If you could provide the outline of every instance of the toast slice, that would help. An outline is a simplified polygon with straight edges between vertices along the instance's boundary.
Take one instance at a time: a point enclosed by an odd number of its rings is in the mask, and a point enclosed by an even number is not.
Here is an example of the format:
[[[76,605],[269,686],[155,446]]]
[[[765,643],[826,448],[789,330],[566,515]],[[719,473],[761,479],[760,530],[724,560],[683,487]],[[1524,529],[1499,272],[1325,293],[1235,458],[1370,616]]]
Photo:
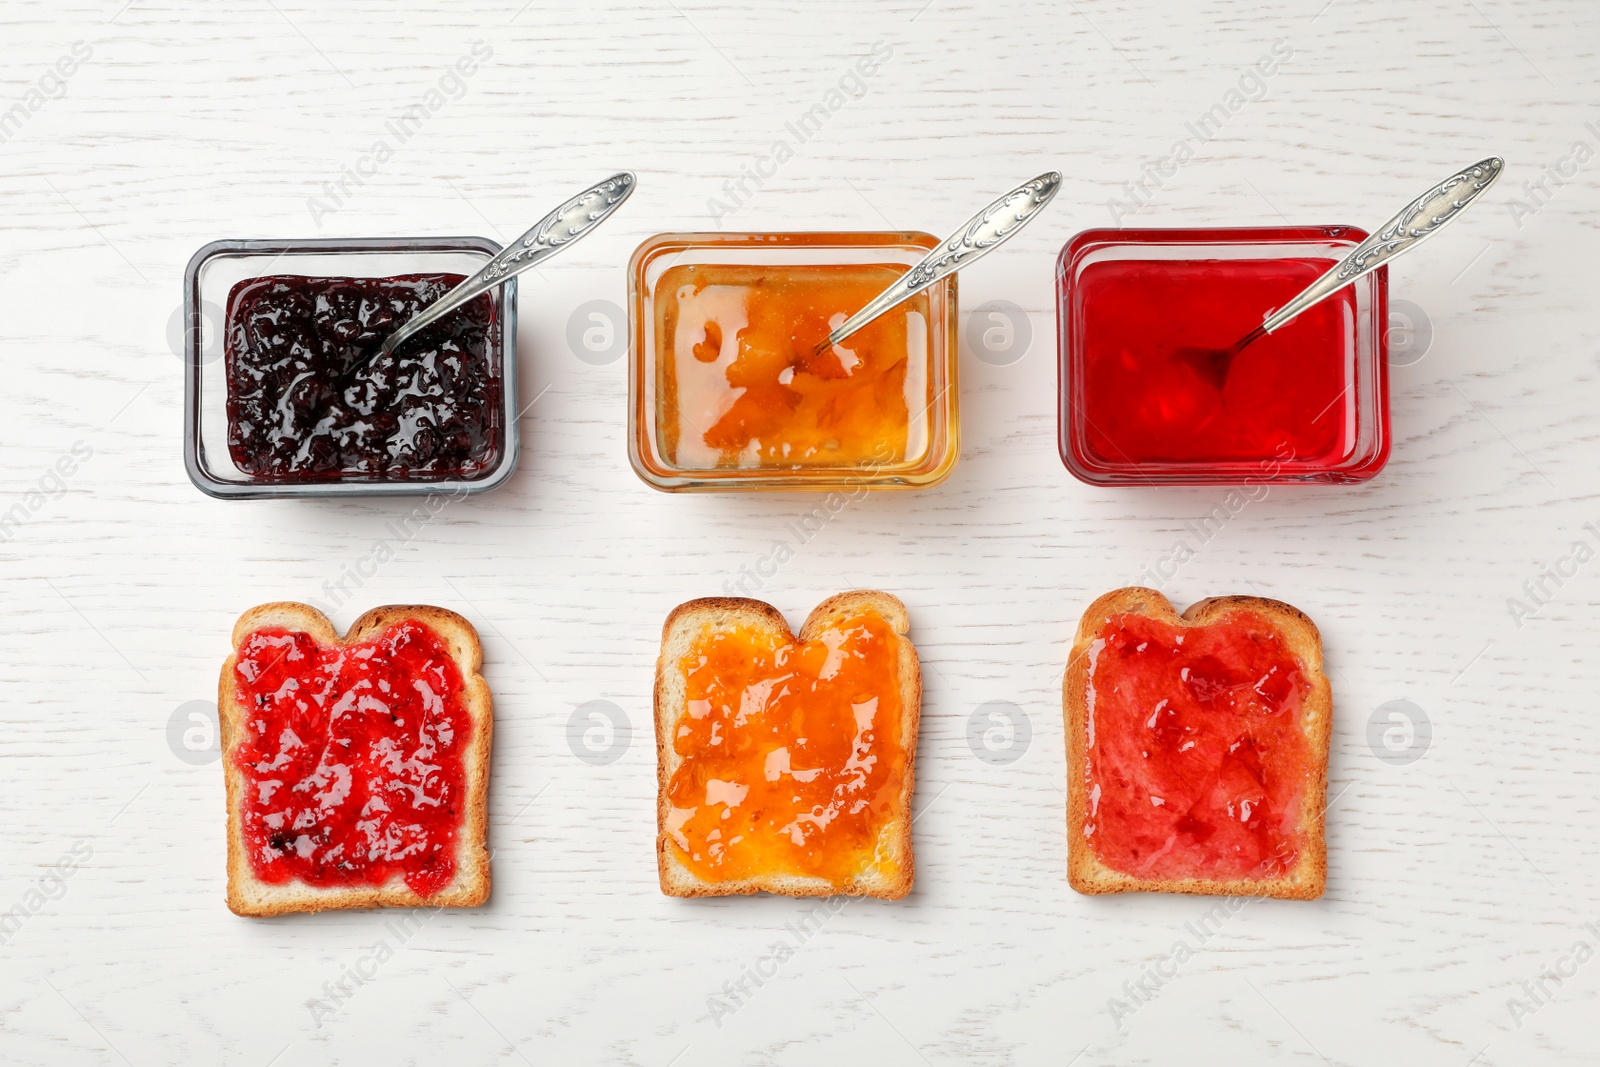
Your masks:
[[[680,897],[767,893],[799,897],[845,894],[897,900],[911,891],[914,871],[911,832],[915,748],[920,718],[921,684],[919,660],[907,634],[910,622],[904,605],[891,594],[859,589],[830,597],[813,609],[796,639],[780,611],[763,601],[718,596],[686,602],[672,611],[665,622],[654,695],[658,767],[658,865],[663,894]],[[672,801],[673,782],[686,762],[710,757],[703,749],[683,753],[676,741],[696,720],[716,720],[708,705],[690,720],[689,677],[683,668],[685,657],[718,636],[750,635],[771,647],[791,645],[788,662],[805,661],[794,649],[874,616],[883,680],[897,708],[876,710],[883,693],[859,704],[813,696],[806,707],[806,733],[826,718],[829,708],[853,716],[854,737],[844,739],[854,762],[867,729],[875,731],[867,742],[883,761],[884,776],[851,847],[840,850],[854,868],[806,872],[783,843],[804,836],[807,849],[841,844],[847,831],[824,820],[816,838],[797,828],[808,815],[799,815],[783,829],[753,824],[751,846],[763,850],[759,860],[736,876],[712,877],[694,869],[684,814]],[[797,792],[819,780],[815,768],[789,765],[791,758],[810,762],[823,738],[773,738],[771,731],[791,730],[791,710],[744,696],[738,701],[742,713],[725,718],[729,745],[747,747],[749,773],[712,783],[725,800],[746,795],[750,786],[776,782],[777,804],[785,804],[791,784]],[[835,781],[848,767],[823,765],[821,782]],[[885,741],[880,732],[892,724],[898,737]],[[793,758],[789,749],[800,748],[804,754]],[[704,807],[715,803],[707,791]]]
[[[1327,883],[1324,817],[1332,703],[1317,627],[1303,612],[1275,600],[1245,596],[1214,597],[1193,604],[1180,616],[1161,592],[1134,587],[1115,590],[1095,600],[1081,618],[1062,686],[1067,738],[1069,882],[1079,893],[1155,892],[1316,899]],[[1145,634],[1155,643],[1154,660],[1146,660]],[[1163,644],[1164,627],[1173,627],[1174,645]]]
[[[428,906],[469,907],[483,904],[490,892],[489,853],[487,849],[487,795],[493,720],[491,693],[481,674],[482,654],[478,634],[469,622],[454,612],[431,606],[387,606],[375,608],[361,616],[342,639],[322,611],[301,603],[281,602],[260,605],[243,613],[232,633],[233,651],[221,670],[218,703],[227,804],[228,877],[227,902],[231,911],[242,916],[266,916],[337,909]],[[453,874],[445,885],[425,895],[414,890],[398,871],[380,884],[358,881],[340,885],[317,885],[295,878],[276,883],[259,879],[247,853],[244,803],[250,783],[235,757],[249,738],[251,709],[244,701],[236,671],[242,645],[257,631],[276,628],[310,636],[320,647],[352,646],[381,637],[392,625],[420,623],[439,638],[460,676],[462,687],[459,698],[471,725],[466,744],[460,747],[462,787],[459,793],[462,811],[456,830]],[[316,739],[327,749],[328,739]]]

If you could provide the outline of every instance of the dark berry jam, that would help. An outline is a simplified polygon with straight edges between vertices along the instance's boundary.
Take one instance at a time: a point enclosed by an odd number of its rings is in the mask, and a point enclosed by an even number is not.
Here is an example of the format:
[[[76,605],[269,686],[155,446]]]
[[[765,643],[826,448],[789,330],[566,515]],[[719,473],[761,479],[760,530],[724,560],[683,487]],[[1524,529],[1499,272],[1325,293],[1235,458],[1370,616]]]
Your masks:
[[[458,836],[468,800],[463,758],[474,728],[463,699],[464,679],[439,635],[421,623],[407,620],[360,644],[326,646],[308,634],[270,627],[250,634],[239,647],[233,675],[239,700],[248,708],[244,738],[231,755],[246,784],[240,810],[242,835],[252,870],[261,881],[278,884],[294,879],[313,886],[382,885],[398,874],[418,894],[427,896],[447,886],[454,877]]]
[[[456,274],[416,274],[385,278],[258,277],[235,285],[228,300],[226,359],[230,456],[241,471],[264,482],[372,481],[433,481],[482,477],[496,466],[502,451],[502,376],[487,354],[498,341],[499,324],[489,296],[481,296],[434,323],[387,356],[373,356],[389,334],[464,280]]]

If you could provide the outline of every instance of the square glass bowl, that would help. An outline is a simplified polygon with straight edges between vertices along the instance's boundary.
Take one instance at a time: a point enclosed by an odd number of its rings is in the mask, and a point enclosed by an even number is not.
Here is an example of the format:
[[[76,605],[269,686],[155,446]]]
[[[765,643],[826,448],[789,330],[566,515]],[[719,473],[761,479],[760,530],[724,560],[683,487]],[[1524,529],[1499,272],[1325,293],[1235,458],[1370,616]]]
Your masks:
[[[238,468],[229,452],[226,335],[229,294],[238,282],[264,276],[383,278],[422,273],[473,274],[501,248],[484,237],[438,238],[261,240],[222,240],[204,246],[192,258],[186,271],[183,346],[185,365],[185,465],[192,482],[205,493],[218,498],[263,497],[328,497],[481,493],[500,486],[513,474],[518,456],[516,389],[516,281],[511,278],[489,294],[495,316],[487,337],[486,356],[492,373],[499,375],[501,397],[496,413],[500,424],[500,447],[482,472],[468,478],[458,477],[290,482],[263,479]]]
[[[843,344],[818,356],[785,322],[826,337],[820,316],[831,311],[828,326],[836,326],[939,244],[931,234],[913,232],[677,233],[656,235],[639,246],[630,262],[630,461],[642,480],[663,491],[912,489],[934,485],[947,477],[959,457],[957,289],[953,275],[910,300]],[[854,365],[867,368],[874,386],[849,385]],[[850,345],[876,328],[873,341],[862,341],[859,363]],[[876,440],[870,454],[859,445]]]
[[[1387,365],[1387,271],[1381,267],[1241,351],[1224,373],[1203,353],[1229,347],[1365,239],[1366,233],[1351,226],[1215,229],[1100,229],[1081,232],[1065,246],[1058,261],[1059,451],[1066,466],[1079,480],[1096,485],[1287,483],[1353,483],[1372,478],[1387,462],[1390,443]]]

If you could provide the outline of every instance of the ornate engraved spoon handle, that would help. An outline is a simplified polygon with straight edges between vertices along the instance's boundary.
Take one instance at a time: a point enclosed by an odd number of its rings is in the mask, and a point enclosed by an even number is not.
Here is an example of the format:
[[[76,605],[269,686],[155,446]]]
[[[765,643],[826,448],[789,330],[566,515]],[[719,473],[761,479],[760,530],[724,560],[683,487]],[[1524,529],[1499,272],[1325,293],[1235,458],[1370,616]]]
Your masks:
[[[566,248],[594,229],[622,204],[636,187],[636,178],[630,171],[617,174],[573,197],[541,220],[518,240],[499,252],[482,268],[409,321],[388,337],[377,355],[386,355],[423,328],[476,297],[495,288],[508,278],[523,273]]]
[[[1504,163],[1502,157],[1490,156],[1454,174],[1415,199],[1353,250],[1342,260],[1263,322],[1260,332],[1270,333],[1350,283],[1418,245],[1445,226],[1490,187],[1503,171]]]
[[[1059,172],[1050,172],[1039,176],[1009,192],[986,207],[861,310],[832,331],[818,351],[837,344],[902,302],[997,247],[1017,232],[1043,209],[1058,192],[1062,179]]]

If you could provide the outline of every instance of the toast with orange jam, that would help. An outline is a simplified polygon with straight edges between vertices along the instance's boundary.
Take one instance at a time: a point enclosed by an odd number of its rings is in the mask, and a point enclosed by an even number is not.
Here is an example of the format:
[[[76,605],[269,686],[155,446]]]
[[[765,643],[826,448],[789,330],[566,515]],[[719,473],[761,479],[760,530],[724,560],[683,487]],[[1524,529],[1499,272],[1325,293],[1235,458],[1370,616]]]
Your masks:
[[[903,603],[883,592],[852,590],[818,604],[796,637],[777,608],[758,600],[720,597],[690,601],[676,608],[666,620],[654,689],[659,791],[657,851],[662,892],[687,897],[767,892],[792,896],[861,895],[898,900],[912,888],[911,798],[921,693],[920,669]]]

